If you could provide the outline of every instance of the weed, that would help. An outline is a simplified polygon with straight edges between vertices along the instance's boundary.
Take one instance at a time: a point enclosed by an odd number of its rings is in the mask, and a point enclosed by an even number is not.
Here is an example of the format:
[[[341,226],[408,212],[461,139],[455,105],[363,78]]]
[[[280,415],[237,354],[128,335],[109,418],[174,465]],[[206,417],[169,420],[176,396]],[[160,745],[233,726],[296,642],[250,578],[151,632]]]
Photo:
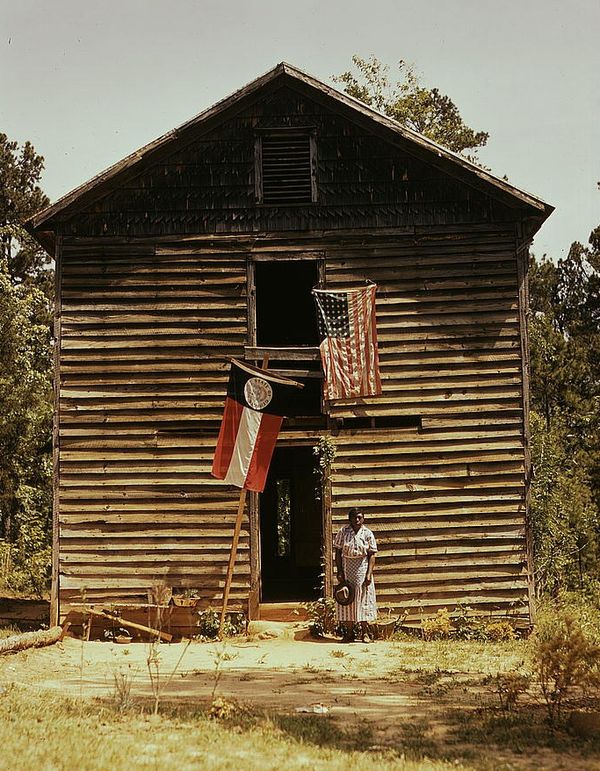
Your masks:
[[[113,700],[118,712],[122,713],[127,711],[131,708],[133,703],[131,695],[131,690],[132,686],[131,675],[129,671],[118,670],[113,673]]]
[[[199,637],[209,639],[216,639],[220,633],[220,612],[210,607],[202,611],[198,611],[197,628],[197,633]],[[246,620],[244,613],[231,612],[226,615],[225,621],[222,632],[222,637],[229,637],[241,634],[245,630]]]
[[[146,664],[150,682],[153,699],[153,715],[158,714],[162,692],[172,681],[192,640],[188,640],[167,679],[163,681],[161,665],[160,645],[164,619],[164,613],[172,595],[172,588],[160,583],[154,586],[148,593],[148,597],[153,599],[156,603],[156,611],[155,626],[157,633],[148,645]]]
[[[486,628],[482,618],[475,615],[471,607],[462,603],[458,603],[451,615],[452,636],[459,639],[470,640],[483,640],[487,639]]]
[[[224,720],[230,718],[236,710],[236,705],[232,702],[220,697],[219,698],[213,699],[208,714],[209,719],[220,720]]]
[[[0,639],[1,639],[21,634],[21,630],[17,626],[8,624],[8,625],[0,627]]]
[[[449,638],[470,641],[493,641],[497,642],[515,640],[516,635],[513,625],[506,619],[499,619],[486,622],[484,618],[474,612],[470,606],[458,603],[451,614],[447,608],[439,609],[434,617],[423,619],[421,623],[422,638],[428,641],[448,639]]]
[[[502,642],[516,640],[516,635],[515,630],[512,624],[506,620],[501,620],[487,623],[485,627],[485,635],[488,640],[495,642]]]
[[[310,630],[312,635],[318,637],[327,634],[332,634],[336,632],[338,624],[336,617],[336,604],[334,598],[322,597],[315,601],[304,603],[303,606],[306,610],[310,624]]]
[[[433,640],[442,639],[449,636],[452,630],[452,623],[447,608],[441,608],[437,612],[435,617],[423,619],[422,624],[422,635],[424,640]]]
[[[340,649],[336,649],[331,651],[330,656],[336,658],[343,658],[347,656],[347,652],[344,651]]]
[[[514,671],[500,672],[493,676],[489,676],[482,681],[486,685],[491,685],[493,691],[498,697],[500,708],[505,711],[510,711],[514,710],[517,704],[519,697],[527,693],[531,685],[531,676],[525,673],[512,670]]]
[[[225,644],[220,644],[222,645],[214,649],[212,657],[214,663],[213,678],[213,686],[211,696],[211,704],[215,702],[215,696],[222,674],[222,666],[223,662],[231,660],[237,657],[237,654],[230,654],[226,649]]]
[[[319,673],[321,671],[319,667],[314,665],[307,662],[302,668],[303,671],[306,672],[313,674]]]
[[[159,647],[160,639],[161,638],[157,637],[149,643],[146,662],[153,698],[153,714],[157,716],[159,708],[161,689],[161,663]]]
[[[575,687],[598,683],[600,679],[600,646],[594,638],[594,631],[587,627],[585,619],[574,608],[565,608],[558,603],[538,618],[538,626],[531,640],[533,664],[546,705],[549,722],[553,727],[561,720],[564,704]]]

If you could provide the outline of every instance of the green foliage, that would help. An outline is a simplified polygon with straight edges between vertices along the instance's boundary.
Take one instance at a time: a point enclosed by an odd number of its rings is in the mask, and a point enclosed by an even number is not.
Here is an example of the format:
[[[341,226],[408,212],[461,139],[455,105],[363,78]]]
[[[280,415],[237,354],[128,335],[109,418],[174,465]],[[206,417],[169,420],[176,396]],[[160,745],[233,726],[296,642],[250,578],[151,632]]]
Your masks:
[[[318,459],[318,464],[315,470],[315,474],[318,481],[316,494],[319,501],[324,492],[332,473],[337,452],[334,438],[329,435],[324,435],[319,438],[318,442],[313,448],[313,453]]]
[[[303,603],[303,607],[307,610],[311,634],[316,637],[326,634],[335,634],[338,629],[338,623],[336,619],[336,603],[334,599],[329,597],[322,597],[317,600],[311,602]]]
[[[421,628],[423,639],[428,641],[431,640],[443,639],[449,637],[453,629],[452,623],[449,612],[447,608],[442,608],[437,611],[435,616],[428,618],[422,620]]]
[[[485,627],[486,638],[493,642],[508,642],[516,639],[516,633],[512,624],[508,621],[504,619],[504,620],[493,621],[486,624]]]
[[[32,144],[27,141],[21,148],[16,141],[10,141],[4,133],[0,134],[0,269],[9,275],[13,283],[32,283],[43,287],[48,295],[52,282],[52,272],[47,270],[50,259],[34,240],[22,227],[22,222],[47,204],[48,200],[39,186],[44,161],[43,157],[37,154]]]
[[[375,108],[415,131],[456,152],[473,151],[486,144],[489,134],[481,131],[477,132],[465,124],[455,103],[436,88],[428,89],[421,84],[413,66],[402,60],[398,64],[398,80],[394,83],[390,80],[389,67],[372,55],[366,60],[354,54],[352,61],[357,74],[350,69],[333,79],[343,85],[345,92],[366,104]]]
[[[493,691],[497,695],[501,709],[505,711],[510,711],[514,710],[521,695],[527,693],[531,685],[531,675],[517,670],[512,670],[505,672],[500,672],[493,676],[486,679],[485,684],[491,684]]]
[[[588,248],[575,241],[567,257],[555,264],[545,259],[530,259],[530,297],[531,401],[531,446],[534,475],[531,491],[531,513],[538,594],[556,593],[561,589],[581,589],[600,579],[600,448],[598,440],[600,427],[600,227],[591,232]]]
[[[537,595],[555,594],[562,589],[572,590],[585,588],[586,576],[598,571],[598,509],[594,501],[584,451],[569,449],[568,429],[558,416],[549,426],[539,414],[531,412],[531,452],[535,475],[531,486],[530,505],[536,576]]]
[[[599,615],[579,604],[573,604],[563,599],[545,604],[539,613],[536,630],[531,640],[531,651],[533,668],[538,680],[546,704],[549,721],[554,726],[560,721],[565,703],[578,686],[586,690],[593,685],[597,686],[600,681],[600,625],[598,621]]]
[[[210,639],[215,639],[219,637],[220,623],[220,611],[209,607],[203,611],[198,611],[197,626],[197,636]],[[246,619],[244,614],[240,612],[230,612],[226,614],[223,629],[223,637],[228,637],[238,635],[245,631]]]
[[[508,619],[498,618],[487,619],[475,613],[470,606],[460,603],[451,612],[446,608],[438,609],[435,616],[421,619],[421,633],[424,641],[448,639],[487,642],[506,642],[514,640],[516,636],[514,627]]]
[[[0,445],[4,449],[0,461],[0,524],[3,539],[11,545],[12,572],[7,582],[12,589],[23,591],[41,591],[46,583],[50,560],[51,504],[51,431],[52,419],[51,338],[48,320],[50,310],[48,298],[38,287],[22,284],[15,286],[6,274],[0,272]]]
[[[12,589],[19,591],[41,591],[47,583],[50,563],[51,501],[52,346],[51,328],[53,272],[49,268],[49,259],[22,227],[20,223],[48,202],[38,185],[44,161],[27,141],[21,148],[0,132],[0,445],[3,451],[0,457],[0,540],[4,542],[5,568],[2,580]]]

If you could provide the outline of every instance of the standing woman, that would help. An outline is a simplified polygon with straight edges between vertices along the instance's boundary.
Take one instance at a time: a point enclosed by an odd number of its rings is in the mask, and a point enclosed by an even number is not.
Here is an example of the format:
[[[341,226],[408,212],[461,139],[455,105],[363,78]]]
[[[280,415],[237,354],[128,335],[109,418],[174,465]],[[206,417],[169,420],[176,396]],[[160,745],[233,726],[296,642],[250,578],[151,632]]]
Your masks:
[[[368,633],[368,624],[375,621],[377,617],[376,599],[373,572],[377,547],[375,538],[371,530],[364,525],[364,515],[359,508],[351,508],[348,515],[349,524],[341,528],[334,539],[335,560],[339,584],[349,584],[351,601],[347,604],[336,603],[336,618],[344,628],[344,640],[352,639],[354,625],[360,622],[362,642],[371,642]]]

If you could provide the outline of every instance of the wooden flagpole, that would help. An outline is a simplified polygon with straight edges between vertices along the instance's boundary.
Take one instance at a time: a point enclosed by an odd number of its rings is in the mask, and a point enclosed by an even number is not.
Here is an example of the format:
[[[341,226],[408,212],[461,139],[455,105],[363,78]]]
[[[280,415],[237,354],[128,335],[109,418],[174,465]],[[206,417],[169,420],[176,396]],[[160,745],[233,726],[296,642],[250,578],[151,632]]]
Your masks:
[[[223,604],[220,619],[219,632],[222,633],[228,602],[233,573],[233,570],[236,557],[239,538],[245,505],[247,494],[247,490],[243,487],[240,492],[240,496],[235,525],[227,572],[223,598]]]
[[[225,583],[223,598],[223,604],[221,612],[219,628],[219,633],[222,634],[227,609],[230,590],[233,575],[233,571],[237,553],[237,549],[247,494],[247,490],[243,487],[240,492],[240,496],[235,524]],[[268,354],[263,357],[262,368],[266,370],[268,366],[269,359]]]

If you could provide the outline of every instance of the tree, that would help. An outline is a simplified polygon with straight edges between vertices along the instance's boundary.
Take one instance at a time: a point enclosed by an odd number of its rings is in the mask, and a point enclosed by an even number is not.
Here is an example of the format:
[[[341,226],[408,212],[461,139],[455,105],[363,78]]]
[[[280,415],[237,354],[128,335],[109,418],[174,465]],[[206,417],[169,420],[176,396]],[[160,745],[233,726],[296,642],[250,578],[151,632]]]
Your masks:
[[[21,148],[0,132],[0,447],[0,540],[10,552],[11,571],[7,583],[16,590],[43,589],[50,563],[51,497],[52,345],[51,325],[53,273],[48,258],[21,226],[22,221],[48,202],[38,184],[43,167],[43,159],[28,141]]]
[[[0,461],[0,523],[3,539],[11,548],[12,573],[8,583],[14,590],[42,589],[50,562],[51,498],[52,357],[51,333],[47,321],[50,311],[48,298],[40,288],[13,284],[5,273],[0,273],[0,445],[4,449]]]
[[[411,129],[456,152],[472,151],[467,157],[476,161],[476,149],[485,146],[490,135],[486,132],[475,131],[465,124],[457,107],[451,99],[436,88],[428,89],[422,85],[412,66],[400,59],[398,66],[399,81],[392,83],[389,76],[389,67],[372,55],[367,60],[355,55],[351,58],[358,75],[349,70],[333,78],[337,82],[343,84],[346,93],[377,109]]]
[[[591,233],[588,247],[574,241],[566,258],[554,263],[532,257],[530,267],[531,424],[532,456],[535,474],[532,486],[531,505],[538,588],[553,592],[561,588],[599,587],[600,580],[600,418],[600,226]]]
[[[0,263],[3,271],[9,275],[13,283],[27,283],[42,284],[47,292],[51,283],[52,273],[47,271],[51,260],[22,226],[23,221],[46,205],[49,201],[38,184],[44,167],[44,158],[37,154],[32,144],[27,141],[21,148],[16,141],[10,141],[5,134],[0,133]]]

